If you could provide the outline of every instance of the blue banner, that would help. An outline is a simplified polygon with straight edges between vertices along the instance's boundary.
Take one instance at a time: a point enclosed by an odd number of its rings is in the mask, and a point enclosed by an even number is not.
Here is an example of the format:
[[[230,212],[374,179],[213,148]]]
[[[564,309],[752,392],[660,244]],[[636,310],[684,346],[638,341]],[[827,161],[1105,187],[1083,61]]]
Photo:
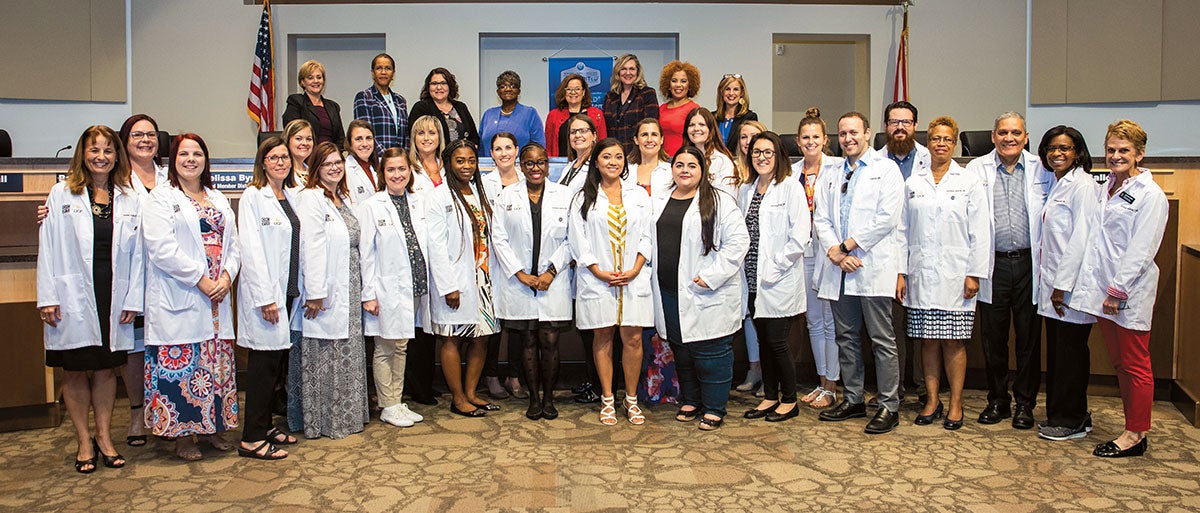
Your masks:
[[[606,56],[604,57],[554,57],[548,59],[549,111],[557,108],[555,94],[562,79],[572,74],[579,74],[586,80],[591,96],[591,105],[597,108],[602,108],[604,98],[610,87],[614,58]]]

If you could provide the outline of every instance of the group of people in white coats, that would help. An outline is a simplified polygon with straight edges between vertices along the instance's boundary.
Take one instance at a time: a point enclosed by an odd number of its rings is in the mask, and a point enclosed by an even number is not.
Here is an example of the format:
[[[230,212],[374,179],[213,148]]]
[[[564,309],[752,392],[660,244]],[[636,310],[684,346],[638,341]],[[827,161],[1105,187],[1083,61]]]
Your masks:
[[[1037,427],[1041,438],[1063,440],[1087,436],[1092,420],[1086,408],[1087,338],[1092,322],[1099,322],[1120,380],[1126,419],[1124,435],[1095,447],[1096,456],[1115,457],[1144,454],[1153,388],[1147,347],[1158,276],[1152,259],[1166,226],[1166,197],[1139,163],[1145,152],[1146,132],[1128,119],[1110,125],[1105,141],[1108,185],[1097,185],[1083,137],[1071,127],[1054,127],[1042,139],[1037,159],[1025,152],[1024,120],[1012,112],[998,117],[993,135],[997,150],[963,168],[952,160],[959,127],[947,116],[930,122],[925,156],[884,154],[870,148],[867,117],[851,111],[837,121],[843,160],[825,155],[825,124],[814,109],[800,123],[796,140],[804,158],[790,166],[782,139],[753,122],[738,127],[746,136],[730,177],[712,176],[712,153],[702,129],[667,162],[660,123],[650,118],[636,125],[631,158],[614,138],[598,140],[585,115],[567,120],[574,159],[557,184],[550,180],[547,151],[537,142],[515,149],[516,137],[501,132],[489,142],[506,169],[484,178],[473,142],[414,136],[409,152],[393,147],[378,156],[369,125],[350,123],[345,151],[327,142],[311,146],[311,128],[298,125],[261,143],[237,214],[212,183],[207,146],[195,133],[174,137],[165,172],[158,166],[130,165],[154,120],[132,117],[120,133],[99,125],[83,132],[64,181],[53,188],[43,209],[38,264],[38,307],[46,328],[47,364],[65,369],[64,398],[73,419],[95,412],[96,431],[77,421],[77,472],[125,465],[109,435],[118,365],[145,377],[127,444],[145,444],[145,433],[174,440],[180,459],[199,460],[198,439],[249,458],[281,459],[298,439],[273,424],[272,406],[281,388],[289,392],[288,426],[308,436],[339,438],[361,431],[369,419],[364,336],[376,337],[372,368],[383,422],[406,427],[424,419],[402,402],[409,342],[425,333],[440,337],[442,368],[455,414],[477,418],[498,407],[475,396],[489,337],[503,329],[520,343],[520,369],[530,390],[528,419],[555,419],[559,334],[571,325],[592,332],[602,425],[618,424],[612,344],[622,345],[623,417],[634,426],[647,422],[636,393],[642,373],[643,335],[666,340],[677,366],[680,394],[676,419],[710,431],[722,427],[733,377],[732,337],[749,318],[761,346],[764,399],[743,416],[777,422],[798,416],[798,403],[835,403],[839,378],[845,386],[842,402],[820,413],[820,421],[866,417],[860,337],[865,329],[875,354],[879,406],[865,431],[886,434],[898,425],[900,367],[892,324],[892,298],[905,305],[907,336],[920,341],[928,399],[914,423],[962,427],[965,342],[971,335],[977,302],[1024,294],[1048,322],[1047,419]],[[801,398],[787,338],[792,318],[807,316],[821,385]],[[994,282],[999,261],[1033,261],[1026,288]],[[249,350],[245,408],[238,408],[233,341]],[[916,109],[888,109],[887,125],[915,127]],[[1031,248],[999,249],[997,239],[1024,233]],[[240,271],[236,336],[229,292]],[[981,423],[1008,408],[990,395]],[[938,398],[943,368],[951,391],[949,408]],[[1014,204],[1032,205],[1038,212],[996,213]],[[243,423],[240,445],[220,436]],[[142,343],[146,348],[138,361],[126,356]]]

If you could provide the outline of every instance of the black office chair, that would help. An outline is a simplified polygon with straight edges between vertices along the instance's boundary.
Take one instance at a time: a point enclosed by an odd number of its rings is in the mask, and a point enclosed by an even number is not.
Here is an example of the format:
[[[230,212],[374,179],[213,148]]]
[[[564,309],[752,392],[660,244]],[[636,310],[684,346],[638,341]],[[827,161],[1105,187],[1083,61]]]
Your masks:
[[[9,158],[13,156],[13,150],[12,141],[9,133],[4,129],[0,129],[0,158]]]
[[[171,136],[165,131],[160,130],[155,133],[157,134],[158,146],[157,157],[164,159],[168,158],[170,155]]]
[[[261,145],[265,140],[273,136],[282,137],[282,131],[271,131],[267,132],[258,132],[257,137],[256,151],[257,151],[257,147]]]
[[[783,146],[789,157],[803,157],[803,154],[796,142],[795,134],[778,134],[783,144]]]
[[[886,132],[880,132],[875,135],[873,142],[874,149],[879,150],[883,148],[886,144]]]
[[[960,132],[960,139],[962,146],[962,156],[967,157],[974,157],[986,155],[994,149],[994,145],[991,139],[991,131],[981,130],[983,131],[964,131]]]
[[[928,146],[928,131],[916,131],[914,134],[914,139],[919,143],[924,146]]]
[[[829,155],[838,157],[842,157],[843,153],[840,144],[837,132],[832,134],[827,134],[827,141],[826,145]]]

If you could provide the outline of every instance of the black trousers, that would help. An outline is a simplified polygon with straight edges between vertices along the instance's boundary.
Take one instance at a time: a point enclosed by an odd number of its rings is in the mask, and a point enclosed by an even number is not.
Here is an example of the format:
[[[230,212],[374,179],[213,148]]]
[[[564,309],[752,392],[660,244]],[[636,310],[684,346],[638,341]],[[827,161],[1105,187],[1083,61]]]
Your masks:
[[[983,348],[988,386],[988,400],[1007,403],[1014,397],[1017,404],[1034,408],[1040,383],[1040,346],[1041,318],[1037,313],[1033,302],[1032,259],[1029,251],[1025,250],[1015,257],[997,253],[993,270],[991,303],[979,302]],[[1012,386],[1012,396],[1008,393],[1009,355],[1009,335],[1010,323],[1015,332],[1016,370]]]
[[[792,318],[755,318],[754,303],[757,294],[749,294],[748,303],[753,323],[758,335],[765,400],[777,400],[783,403],[793,403],[797,401],[797,376],[794,362],[788,342]]]
[[[242,441],[249,443],[264,440],[272,426],[272,403],[274,399],[276,384],[288,364],[288,350],[259,350],[249,349],[248,354],[247,369],[245,383],[245,408],[242,414],[243,424],[243,432]]]
[[[405,371],[405,384],[404,391],[412,397],[422,397],[427,398],[435,396],[433,386],[436,365],[435,352],[437,342],[435,336],[427,333],[418,327],[413,341],[407,345],[407,357]]]
[[[1046,398],[1047,421],[1050,426],[1069,427],[1073,428],[1081,425],[1087,414],[1087,388],[1090,369],[1090,353],[1088,341],[1093,324],[1075,324],[1046,317],[1045,322],[1047,341]]]

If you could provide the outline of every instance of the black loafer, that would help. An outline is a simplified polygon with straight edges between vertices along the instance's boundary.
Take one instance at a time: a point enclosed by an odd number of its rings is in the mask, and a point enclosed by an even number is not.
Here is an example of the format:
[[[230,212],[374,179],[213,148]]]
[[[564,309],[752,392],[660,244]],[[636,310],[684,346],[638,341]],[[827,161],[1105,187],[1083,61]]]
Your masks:
[[[542,418],[544,411],[542,405],[539,403],[533,403],[535,404],[530,404],[526,411],[525,416],[530,420],[539,420]]]
[[[544,402],[542,405],[541,418],[547,420],[553,420],[559,417],[559,413],[555,406],[553,402]]]
[[[980,414],[977,421],[982,424],[989,425],[998,423],[1002,420],[1011,416],[1011,407],[1007,402],[995,401],[990,401],[987,406]]]
[[[777,403],[766,409],[757,409],[757,408],[746,411],[743,416],[747,419],[757,419],[761,418],[766,417],[775,410],[779,403]]]
[[[839,404],[832,408],[821,412],[817,418],[821,421],[834,422],[846,420],[854,418],[862,418],[866,417],[866,406],[862,403],[852,404],[847,400],[843,399]]]
[[[797,417],[799,414],[799,409],[798,405],[793,405],[792,409],[784,413],[780,413],[776,410],[772,410],[764,419],[768,422],[782,422]]]
[[[478,418],[486,416],[487,412],[481,408],[477,408],[471,411],[464,411],[459,409],[455,405],[451,404],[450,409],[451,413],[462,416],[472,418]]]
[[[943,403],[939,401],[934,412],[929,415],[919,415],[915,418],[914,423],[916,425],[930,425],[936,420],[942,417],[944,409]]]
[[[874,416],[863,431],[868,434],[882,434],[890,432],[898,426],[899,420],[899,416],[898,412],[891,412],[885,408],[879,408]]]
[[[1012,428],[1024,430],[1033,428],[1035,424],[1035,420],[1032,413],[1032,406],[1026,405],[1018,405],[1012,419]]]
[[[1148,438],[1144,437],[1140,442],[1126,449],[1122,450],[1113,440],[1096,446],[1092,455],[1105,458],[1120,458],[1138,456],[1143,456],[1148,446]]]

